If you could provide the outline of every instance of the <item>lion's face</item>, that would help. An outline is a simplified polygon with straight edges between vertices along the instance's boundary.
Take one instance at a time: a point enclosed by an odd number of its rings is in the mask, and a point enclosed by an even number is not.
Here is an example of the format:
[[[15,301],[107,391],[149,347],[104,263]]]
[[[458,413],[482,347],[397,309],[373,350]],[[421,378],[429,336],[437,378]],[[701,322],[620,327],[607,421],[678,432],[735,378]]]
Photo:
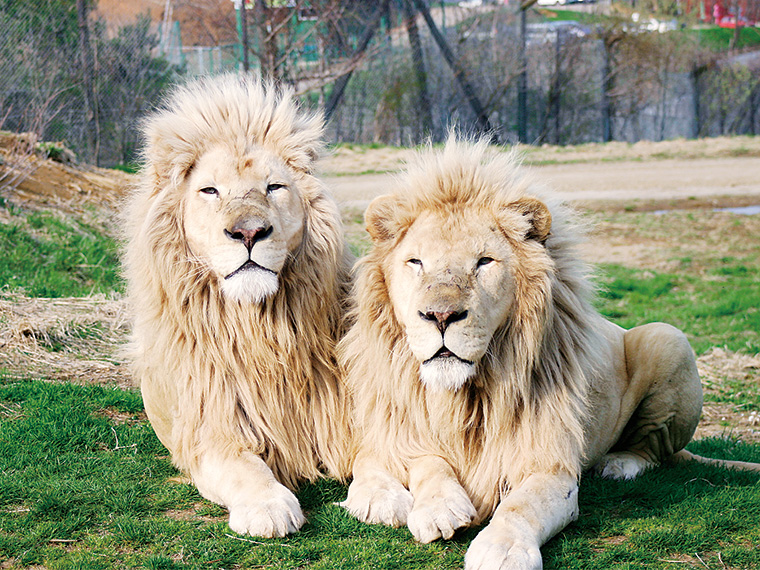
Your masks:
[[[403,328],[409,348],[420,364],[420,378],[425,385],[433,389],[457,390],[476,373],[479,364],[486,355],[495,332],[511,318],[519,283],[524,282],[526,276],[518,273],[526,250],[545,258],[543,243],[549,234],[551,217],[545,204],[529,197],[493,210],[461,209],[425,210],[409,222],[401,222],[395,197],[376,198],[366,213],[368,231],[376,243],[392,243],[383,265],[384,279],[396,319]]]
[[[420,378],[430,388],[458,389],[475,373],[478,362],[484,357],[496,328],[506,320],[514,294],[513,278],[510,270],[511,248],[494,220],[482,215],[475,218],[461,219],[454,215],[441,215],[427,212],[415,220],[393,253],[387,275],[390,299],[397,318],[404,328],[409,347],[420,363]]]
[[[254,149],[243,157],[234,156],[222,146],[206,152],[199,158],[184,185],[183,224],[188,246],[192,255],[206,265],[219,278],[223,295],[245,302],[259,302],[276,293],[279,287],[279,276],[289,255],[301,245],[304,228],[305,210],[294,174],[276,154],[262,148]]]

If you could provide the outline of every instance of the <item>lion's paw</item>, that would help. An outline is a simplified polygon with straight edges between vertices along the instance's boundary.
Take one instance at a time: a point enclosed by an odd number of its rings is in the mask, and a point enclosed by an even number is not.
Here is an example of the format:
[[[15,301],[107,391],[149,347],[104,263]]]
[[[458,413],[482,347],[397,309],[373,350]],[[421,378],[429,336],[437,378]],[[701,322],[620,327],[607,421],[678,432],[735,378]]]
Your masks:
[[[416,540],[423,543],[428,543],[439,538],[450,539],[457,529],[469,525],[478,513],[464,490],[460,489],[458,493],[421,502],[415,502],[414,507],[408,517],[407,525]]]
[[[654,464],[640,456],[630,452],[614,452],[606,455],[594,466],[594,471],[604,478],[610,479],[627,480],[634,479],[641,473]]]
[[[234,532],[267,538],[282,537],[297,531],[305,523],[305,519],[297,499],[293,493],[284,487],[276,489],[272,497],[265,500],[236,504],[229,506],[229,526]]]
[[[539,570],[543,568],[540,550],[538,546],[508,539],[500,541],[498,536],[492,536],[487,526],[472,542],[465,556],[465,570]]]
[[[399,527],[405,525],[413,504],[413,499],[411,494],[400,482],[389,479],[381,485],[364,485],[354,480],[349,487],[347,499],[337,504],[344,508],[362,522],[373,524],[384,524],[394,527]]]

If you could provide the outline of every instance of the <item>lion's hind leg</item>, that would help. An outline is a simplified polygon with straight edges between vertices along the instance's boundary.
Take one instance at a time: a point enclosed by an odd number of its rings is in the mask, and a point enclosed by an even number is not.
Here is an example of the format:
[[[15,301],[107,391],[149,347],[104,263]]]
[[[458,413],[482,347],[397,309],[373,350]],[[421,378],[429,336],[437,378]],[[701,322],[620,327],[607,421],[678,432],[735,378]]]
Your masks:
[[[595,467],[595,471],[608,478],[632,479],[648,468],[662,463],[684,448],[693,435],[701,414],[702,392],[693,352],[685,336],[681,331],[663,323],[654,323],[628,330],[624,335],[626,367],[630,383],[622,402],[622,410],[631,410],[629,418],[617,442],[609,453],[602,458]]]
[[[630,451],[618,451],[609,453],[602,457],[599,462],[595,465],[593,471],[604,478],[611,479],[627,480],[634,479],[644,471],[659,464],[643,455]]]

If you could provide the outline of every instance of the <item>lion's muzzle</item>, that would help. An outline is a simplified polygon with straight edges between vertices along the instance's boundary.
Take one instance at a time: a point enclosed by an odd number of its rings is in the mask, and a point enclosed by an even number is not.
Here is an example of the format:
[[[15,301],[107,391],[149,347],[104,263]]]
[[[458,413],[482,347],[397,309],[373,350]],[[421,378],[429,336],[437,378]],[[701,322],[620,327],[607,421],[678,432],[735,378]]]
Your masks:
[[[272,234],[273,226],[265,224],[262,219],[240,218],[229,227],[223,230],[226,237],[234,241],[242,243],[250,252],[256,243],[267,238]]]
[[[448,310],[440,311],[430,310],[425,312],[419,311],[418,314],[424,320],[434,323],[443,336],[447,328],[453,323],[467,318],[468,310]]]

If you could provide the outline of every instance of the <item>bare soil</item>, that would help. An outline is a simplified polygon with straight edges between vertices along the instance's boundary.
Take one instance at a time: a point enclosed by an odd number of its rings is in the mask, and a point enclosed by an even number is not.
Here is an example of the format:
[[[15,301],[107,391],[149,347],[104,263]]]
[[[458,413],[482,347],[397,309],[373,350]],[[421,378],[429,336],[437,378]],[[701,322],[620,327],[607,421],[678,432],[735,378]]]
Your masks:
[[[63,148],[63,162],[47,158],[37,147],[36,137],[28,134],[17,135],[0,130],[0,197],[13,205],[29,210],[52,209],[67,213],[84,214],[95,210],[108,219],[118,209],[120,200],[134,180],[133,176],[117,170],[99,168],[72,161],[73,153]],[[0,221],[5,221],[2,216],[7,214],[0,208]]]
[[[593,262],[610,262],[656,270],[668,270],[688,256],[698,272],[701,257],[721,255],[737,256],[756,248],[760,234],[760,215],[742,216],[712,210],[718,207],[760,205],[760,138],[739,138],[657,143],[590,145],[570,148],[548,147],[521,149],[535,178],[554,189],[585,213],[591,231],[583,253]],[[123,355],[129,327],[129,312],[123,299],[99,297],[80,299],[32,299],[4,292],[0,296],[0,368],[20,377],[39,377],[59,381],[132,385]],[[15,166],[22,175],[15,189],[0,190],[0,197],[22,209],[50,209],[111,219],[133,178],[123,173],[73,164],[60,164],[28,152],[19,159],[18,150],[24,146],[0,134],[0,183],[9,180],[9,169]],[[412,149],[370,148],[339,147],[321,163],[322,175],[352,222],[348,230],[359,233],[361,213],[372,198],[393,189],[393,176],[413,154]],[[717,347],[697,360],[706,393],[721,394],[729,380],[760,383],[760,355],[732,354]],[[739,405],[706,403],[696,437],[729,436],[760,443],[760,417]],[[7,221],[7,211],[0,207],[0,223]],[[660,209],[675,210],[666,216],[657,215]]]

